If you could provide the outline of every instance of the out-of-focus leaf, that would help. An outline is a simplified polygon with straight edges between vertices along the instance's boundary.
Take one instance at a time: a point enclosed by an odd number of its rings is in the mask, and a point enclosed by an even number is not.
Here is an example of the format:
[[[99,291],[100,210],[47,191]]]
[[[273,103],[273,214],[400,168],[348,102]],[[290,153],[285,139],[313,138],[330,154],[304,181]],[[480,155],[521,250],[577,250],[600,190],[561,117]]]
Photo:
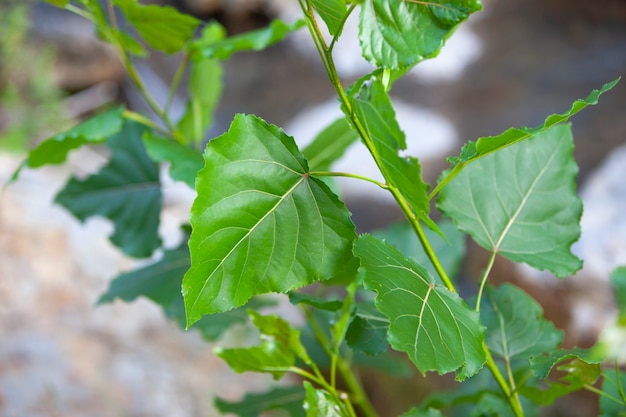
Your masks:
[[[189,49],[194,59],[198,60],[204,58],[208,58],[226,60],[235,52],[250,51],[259,51],[281,41],[290,33],[299,29],[304,26],[304,21],[300,20],[292,24],[288,24],[280,20],[274,20],[267,27],[251,31],[243,34],[230,37],[217,41],[209,41],[200,39],[191,43]]]
[[[407,412],[402,414],[400,417],[443,417],[443,415],[440,410],[434,409],[435,408],[430,408],[426,410],[412,409]]]
[[[342,300],[327,300],[323,298],[317,297],[307,294],[295,292],[289,292],[289,300],[292,304],[296,305],[300,303],[306,304],[319,309],[333,312],[338,310],[342,308],[343,304]]]
[[[280,129],[254,116],[237,115],[227,133],[209,142],[205,154],[206,166],[199,172],[196,184],[198,194],[191,211],[191,224],[193,229],[190,242],[192,264],[182,283],[189,325],[205,314],[224,311],[244,304],[253,295],[274,292],[285,292],[319,281],[327,280],[343,272],[345,266],[354,263],[351,249],[355,234],[349,213],[344,206],[321,181],[309,175],[305,159],[299,152],[293,140]]]
[[[359,26],[359,38],[364,57],[375,66],[396,69],[410,67],[423,60],[437,55],[447,38],[451,35],[458,24],[467,19],[470,14],[482,8],[480,0],[439,0],[427,2],[399,0],[365,0],[361,6]]]
[[[307,160],[311,171],[328,171],[334,162],[341,158],[345,152],[358,138],[358,134],[351,127],[345,118],[340,118],[335,121],[318,134],[312,142],[301,151]]]
[[[604,379],[602,385],[602,392],[611,397],[604,396],[600,396],[600,417],[626,417],[626,372],[622,371],[608,370],[604,372]]]
[[[583,262],[571,253],[570,247],[580,236],[579,222],[582,212],[582,202],[576,194],[575,180],[578,170],[573,154],[573,141],[570,125],[557,125],[533,138],[484,157],[468,166],[441,191],[437,207],[453,220],[460,230],[471,235],[478,244],[487,249],[503,255],[515,262],[523,262],[540,270],[547,269],[559,277],[570,275],[581,268]]]
[[[555,351],[547,350],[542,354],[532,357],[530,362],[533,370],[536,376],[542,379],[547,378],[554,366],[564,361],[575,359],[592,364],[597,364],[601,362],[601,358],[596,353],[593,348],[591,349],[587,349],[576,347],[572,349],[560,349]]]
[[[475,311],[470,310],[460,297],[441,285],[435,283],[428,273],[411,259],[407,259],[395,248],[368,235],[362,235],[355,244],[355,255],[361,259],[361,265],[365,272],[364,279],[365,287],[378,293],[374,304],[390,321],[388,340],[394,349],[406,352],[420,372],[435,371],[441,374],[456,371],[458,380],[463,380],[477,373],[482,367],[486,360],[482,345],[484,330]]]
[[[184,47],[186,42],[192,38],[194,32],[200,21],[192,16],[180,13],[174,8],[170,6],[148,5],[143,5],[134,0],[114,0],[114,2],[122,11],[130,23],[140,34],[145,41],[153,48],[169,54],[179,51]]]
[[[302,417],[306,416],[303,406],[306,393],[302,387],[275,387],[264,393],[247,393],[241,401],[231,402],[218,398],[215,401],[215,406],[220,413],[230,413],[242,417],[257,417],[264,412],[279,409],[287,411],[290,417]]]
[[[143,139],[144,144],[149,156],[156,162],[163,162],[165,161],[170,163],[170,175],[174,180],[183,181],[191,188],[195,188],[195,181],[197,173],[204,166],[204,160],[201,153],[184,145],[156,135],[150,131],[144,134]]]
[[[57,195],[54,201],[66,208],[81,221],[93,216],[103,216],[109,218],[114,224],[114,231],[109,240],[127,254],[136,257],[149,257],[155,249],[159,247],[161,242],[158,234],[161,206],[161,189],[157,165],[149,158],[143,146],[142,137],[147,128],[142,125],[129,121],[124,124],[123,129],[107,140],[106,144],[110,149],[112,154],[110,162],[98,172],[84,180],[72,177]]]
[[[353,319],[348,328],[346,335],[346,343],[355,351],[362,352],[368,355],[375,356],[384,353],[387,349],[388,344],[387,340],[387,336],[389,325],[389,320],[371,304],[363,303],[359,303]]]
[[[616,303],[618,310],[618,314],[617,323],[621,326],[626,327],[626,267],[619,267],[614,270],[610,277],[610,281],[613,287],[615,298]]]
[[[306,398],[304,403],[304,407],[307,417],[318,417],[322,416],[327,417],[345,417],[348,415],[343,412],[341,403],[326,391],[322,389],[315,389],[309,382],[305,381],[303,384],[306,391]]]
[[[340,31],[343,19],[347,11],[345,1],[343,0],[312,0],[311,3],[314,9],[320,16],[327,26],[331,35],[336,36],[334,35],[340,34]]]

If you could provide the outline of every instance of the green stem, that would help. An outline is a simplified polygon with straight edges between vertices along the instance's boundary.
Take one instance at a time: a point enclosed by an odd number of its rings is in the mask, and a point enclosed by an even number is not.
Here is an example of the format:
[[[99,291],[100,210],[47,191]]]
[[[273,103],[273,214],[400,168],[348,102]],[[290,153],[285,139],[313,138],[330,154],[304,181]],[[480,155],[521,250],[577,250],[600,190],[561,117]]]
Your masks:
[[[516,417],[524,417],[524,412],[518,396],[512,395],[511,390],[496,364],[485,342],[483,341],[482,345],[484,353],[486,354],[487,360],[486,365],[491,372],[500,388],[507,400],[513,412]]]
[[[486,267],[481,278],[481,280],[477,298],[475,310],[480,313],[480,308],[482,296],[489,274],[494,264],[497,252],[493,251]]]
[[[363,388],[361,381],[356,377],[349,363],[340,357],[338,361],[338,368],[342,376],[352,395],[352,402],[360,408],[364,416],[369,417],[378,417],[378,414],[371,403],[368,396]]]
[[[146,126],[164,135],[169,136],[170,132],[160,126],[152,120],[139,113],[137,113],[127,109],[123,110],[123,116],[127,119],[135,121]]]
[[[65,9],[90,21],[93,23],[94,22],[94,18],[90,13],[85,10],[78,7],[70,3],[69,3],[65,5]]]
[[[418,219],[414,217],[411,221],[411,224],[419,239],[427,255],[433,266],[448,289],[452,292],[456,293],[457,291],[454,285],[448,276],[435,253],[429,241],[426,236],[420,223]]]
[[[625,404],[625,402],[620,399],[605,392],[591,385],[584,385],[583,388],[600,396],[608,399],[609,400],[621,405]]]
[[[615,364],[615,368],[616,376],[618,384],[618,392],[619,392],[624,404],[626,404],[626,393],[625,393],[621,378],[621,374],[619,364],[619,363],[616,359]]]
[[[179,85],[183,75],[186,69],[190,59],[190,54],[185,54],[184,58],[179,65],[173,78],[171,83],[167,100],[165,105],[162,111],[167,114],[173,102],[174,97]]]
[[[389,186],[383,183],[368,177],[362,176],[357,174],[342,172],[333,172],[319,171],[315,171],[310,173],[310,175],[315,176],[326,176],[341,177],[345,177],[363,180],[374,184],[381,188],[385,189],[389,189]]]
[[[453,167],[451,171],[443,178],[431,192],[428,197],[428,200],[431,201],[450,181],[459,174],[466,164],[467,163],[459,163]]]

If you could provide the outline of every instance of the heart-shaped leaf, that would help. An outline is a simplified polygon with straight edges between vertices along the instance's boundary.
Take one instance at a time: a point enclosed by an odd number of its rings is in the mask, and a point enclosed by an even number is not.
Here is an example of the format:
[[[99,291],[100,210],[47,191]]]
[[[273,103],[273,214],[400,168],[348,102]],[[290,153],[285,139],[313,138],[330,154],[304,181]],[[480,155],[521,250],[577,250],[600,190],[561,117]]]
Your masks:
[[[306,161],[297,148],[294,141],[281,130],[254,116],[237,115],[228,132],[210,142],[205,153],[206,166],[199,172],[196,184],[198,194],[191,211],[192,234],[189,242],[192,264],[182,283],[189,325],[205,314],[224,311],[244,304],[253,295],[272,292],[285,292],[319,281],[327,280],[339,274],[346,265],[354,264],[351,249],[355,234],[349,213],[335,195],[319,180],[309,175]]]
[[[394,349],[406,352],[420,372],[435,371],[441,374],[456,371],[458,380],[463,380],[477,373],[482,367],[486,359],[482,346],[484,330],[475,311],[469,309],[460,297],[435,281],[425,270],[410,259],[406,259],[397,249],[369,235],[363,235],[355,243],[355,253],[361,260],[361,265],[365,272],[364,281],[366,288],[375,291],[377,295],[375,305],[390,321],[388,340]]]

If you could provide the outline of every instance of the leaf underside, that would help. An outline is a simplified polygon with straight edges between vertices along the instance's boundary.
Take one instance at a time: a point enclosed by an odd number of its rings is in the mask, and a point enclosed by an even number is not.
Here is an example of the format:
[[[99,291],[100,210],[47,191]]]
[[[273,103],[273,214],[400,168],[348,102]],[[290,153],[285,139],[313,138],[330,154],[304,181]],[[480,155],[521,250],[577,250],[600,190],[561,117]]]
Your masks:
[[[192,264],[182,283],[189,325],[205,314],[223,311],[243,305],[253,295],[272,292],[282,293],[322,280],[327,280],[338,274],[345,265],[352,263],[351,249],[355,234],[349,213],[335,195],[319,180],[310,176],[305,159],[298,151],[294,141],[280,129],[254,116],[237,115],[228,132],[210,142],[205,153],[205,167],[199,172],[196,184],[198,194],[191,211],[192,234],[189,242]]]

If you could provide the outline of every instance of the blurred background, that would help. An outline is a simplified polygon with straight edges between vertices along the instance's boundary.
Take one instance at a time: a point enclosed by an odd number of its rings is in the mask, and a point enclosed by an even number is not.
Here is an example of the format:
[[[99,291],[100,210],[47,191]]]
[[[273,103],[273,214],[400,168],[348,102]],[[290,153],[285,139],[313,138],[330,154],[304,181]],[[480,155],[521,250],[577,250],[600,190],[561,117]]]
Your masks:
[[[212,402],[214,394],[234,400],[247,391],[262,390],[272,381],[268,378],[234,374],[211,353],[211,347],[193,332],[185,333],[164,318],[160,310],[145,300],[99,306],[93,305],[112,277],[135,266],[138,262],[124,257],[106,240],[112,226],[100,218],[80,223],[51,201],[71,172],[87,176],[106,161],[100,152],[86,149],[71,155],[68,165],[23,172],[18,181],[0,192],[0,415],[8,417],[71,416],[116,417],[203,417],[216,415]],[[547,115],[567,111],[573,101],[626,73],[626,2],[622,0],[484,0],[484,9],[456,32],[438,59],[426,62],[398,83],[391,93],[412,153],[421,158],[427,180],[433,183],[450,155],[457,154],[462,142],[502,132],[509,127],[541,124]],[[6,183],[31,147],[107,105],[122,101],[137,111],[147,111],[111,48],[97,40],[88,21],[40,2],[0,1],[0,182]],[[542,303],[548,317],[567,331],[566,344],[589,345],[613,310],[606,277],[616,265],[626,265],[626,124],[626,84],[624,80],[601,98],[599,106],[589,108],[572,118],[579,172],[578,185],[585,204],[582,239],[573,248],[585,261],[585,269],[575,277],[564,281],[498,260],[492,277],[518,283]],[[338,115],[333,91],[304,31],[261,53],[238,53],[225,64],[225,89],[211,137],[225,131],[236,112],[254,113],[286,129],[300,143],[306,143],[322,125]],[[233,34],[259,28],[278,16],[292,22],[299,16],[296,0],[180,0],[166,2],[205,20],[218,19]],[[359,231],[385,226],[402,216],[386,196],[352,182],[340,184]],[[166,193],[161,235],[171,247],[181,238],[176,230],[185,217],[194,194],[179,184],[169,184]],[[181,57],[153,54],[139,69],[154,97],[164,100],[170,80]],[[375,377],[379,384],[370,386],[376,404],[394,416],[419,398],[419,380],[382,391],[380,375]],[[360,57],[357,43],[341,42],[335,55],[345,85],[371,68]],[[584,396],[554,405],[547,415],[596,416],[595,402]],[[468,242],[469,256],[462,271],[468,281],[476,278],[486,263],[486,254]],[[342,171],[371,170],[356,147],[340,163]],[[174,101],[172,116],[182,113],[185,98],[182,92]],[[228,335],[227,344],[245,336]],[[356,30],[348,25],[345,37]]]

